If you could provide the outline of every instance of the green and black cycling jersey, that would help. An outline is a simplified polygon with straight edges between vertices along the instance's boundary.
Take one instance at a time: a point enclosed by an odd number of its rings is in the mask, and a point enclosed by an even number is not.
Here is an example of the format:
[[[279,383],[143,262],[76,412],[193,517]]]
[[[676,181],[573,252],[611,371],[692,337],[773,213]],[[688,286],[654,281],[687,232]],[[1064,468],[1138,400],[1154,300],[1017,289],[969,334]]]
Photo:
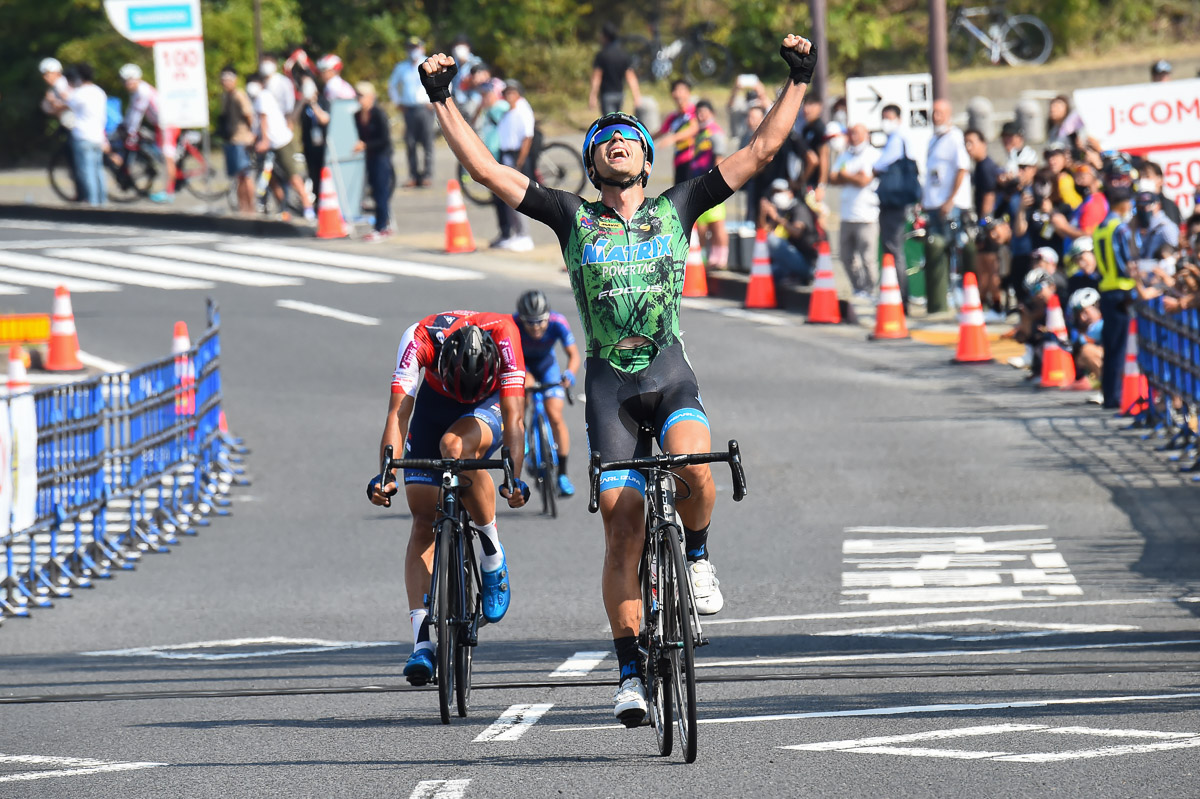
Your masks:
[[[579,196],[531,182],[518,211],[549,226],[557,234],[573,288],[583,328],[587,356],[602,358],[625,372],[638,372],[650,364],[656,353],[666,349],[680,339],[679,314],[690,235],[696,218],[734,193],[716,168],[700,176],[674,186],[658,197],[647,197],[629,221],[601,202],[585,202]],[[652,344],[630,350],[615,347],[621,340],[635,336],[642,336]]]

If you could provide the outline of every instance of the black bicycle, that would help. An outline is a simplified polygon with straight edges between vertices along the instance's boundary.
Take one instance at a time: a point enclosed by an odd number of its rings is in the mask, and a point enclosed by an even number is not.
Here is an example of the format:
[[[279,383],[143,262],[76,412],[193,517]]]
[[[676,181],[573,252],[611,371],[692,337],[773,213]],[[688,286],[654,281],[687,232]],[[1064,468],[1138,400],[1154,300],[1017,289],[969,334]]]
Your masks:
[[[556,387],[563,387],[568,404],[574,405],[574,397],[570,389],[558,384],[539,384],[526,386],[527,408],[530,412],[530,419],[526,426],[525,461],[542,499],[542,513],[557,518],[556,497],[559,466],[558,447],[550,420],[545,408],[545,392]]]
[[[697,708],[694,648],[706,644],[696,607],[684,551],[683,528],[676,515],[675,496],[677,484],[691,491],[685,480],[671,470],[689,465],[728,462],[732,476],[734,501],[739,501],[747,495],[738,442],[730,439],[727,451],[680,455],[669,454],[602,463],[600,453],[592,453],[589,471],[590,485],[589,512],[596,513],[601,475],[604,471],[634,469],[646,474],[646,541],[639,570],[643,607],[639,644],[642,655],[646,690],[650,701],[650,722],[655,731],[661,756],[668,756],[672,751],[676,730],[686,763],[694,763],[697,753]]]
[[[109,139],[109,151],[102,154],[105,177],[108,182],[107,196],[110,200],[120,203],[131,202],[148,196],[158,172],[153,156],[141,150],[127,152],[119,164],[114,154],[123,153],[124,129],[119,128]],[[58,136],[60,142],[51,155],[47,168],[51,188],[58,197],[67,202],[77,202],[81,200],[69,131],[61,127]]]
[[[729,80],[733,64],[732,54],[728,48],[705,37],[717,26],[711,22],[703,22],[687,28],[684,33],[673,41],[668,42],[661,38],[657,15],[652,13],[649,20],[651,37],[632,35],[621,37],[621,44],[630,57],[632,68],[639,77],[652,81],[665,80],[675,72],[677,61],[684,76],[694,83],[707,82],[725,83]]]
[[[391,445],[385,447],[381,464],[380,486],[395,481],[394,469],[424,469],[441,472],[441,484],[434,527],[435,535],[434,561],[430,588],[426,598],[426,607],[437,638],[437,656],[433,681],[438,687],[440,715],[443,724],[450,724],[452,703],[460,717],[467,716],[469,708],[473,651],[478,642],[478,631],[482,621],[481,575],[474,547],[475,532],[467,510],[461,501],[460,492],[470,485],[469,479],[461,476],[463,472],[491,469],[504,470],[504,485],[511,493],[515,488],[512,459],[506,446],[501,448],[501,459],[394,459]]]

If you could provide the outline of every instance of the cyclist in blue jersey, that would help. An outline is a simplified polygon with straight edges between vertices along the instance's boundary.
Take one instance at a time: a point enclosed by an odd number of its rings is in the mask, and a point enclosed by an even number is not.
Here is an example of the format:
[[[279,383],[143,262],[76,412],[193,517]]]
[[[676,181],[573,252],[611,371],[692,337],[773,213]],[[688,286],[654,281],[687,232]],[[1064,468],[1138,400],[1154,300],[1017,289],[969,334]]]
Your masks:
[[[567,475],[567,461],[570,448],[568,429],[563,419],[564,388],[573,387],[581,362],[579,350],[568,322],[562,314],[551,311],[545,294],[539,290],[526,291],[517,301],[517,312],[513,316],[520,330],[522,347],[526,361],[526,384],[562,384],[544,392],[546,413],[549,418],[558,452],[559,466],[557,481],[560,496],[572,497],[576,491]],[[560,342],[568,358],[566,369],[561,371],[554,348]]]

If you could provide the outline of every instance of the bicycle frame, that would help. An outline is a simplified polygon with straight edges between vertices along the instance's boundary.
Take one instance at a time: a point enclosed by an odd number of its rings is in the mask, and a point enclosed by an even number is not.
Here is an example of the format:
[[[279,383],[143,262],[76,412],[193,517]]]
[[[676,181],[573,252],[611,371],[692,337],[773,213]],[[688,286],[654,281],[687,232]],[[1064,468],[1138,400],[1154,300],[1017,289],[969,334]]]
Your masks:
[[[473,543],[475,533],[469,522],[469,517],[459,498],[460,478],[458,473],[448,470],[443,472],[434,527],[439,530],[443,522],[450,520],[455,533],[451,540],[446,540],[441,536],[435,536],[433,566],[429,591],[426,596],[426,607],[429,612],[431,624],[435,626],[444,609],[437,607],[436,600],[438,583],[447,576],[438,574],[439,552],[444,546],[451,545],[450,563],[454,565],[465,564],[471,571],[476,586],[482,585],[481,577]],[[477,611],[471,618],[456,618],[452,616],[447,619],[448,623],[459,628],[460,635],[465,633],[465,643],[469,646],[477,646],[480,615]],[[458,585],[458,608],[468,608],[466,582],[459,580]]]
[[[986,33],[969,20],[973,17],[989,17],[994,11],[988,7],[971,7],[969,8],[960,8],[955,15],[951,26],[956,25],[961,27],[989,51],[989,58],[992,63],[998,63],[1001,58],[1001,42],[997,36],[992,35],[990,31]]]
[[[537,433],[538,428],[544,420],[549,438],[549,465],[554,467],[554,474],[557,474],[558,462],[558,452],[557,443],[554,438],[553,428],[545,407],[545,389],[551,386],[532,386],[527,388],[527,395],[531,400],[531,422],[526,428],[526,432],[529,443],[527,447],[527,457],[532,457],[535,467],[540,468],[544,462],[545,454],[541,450],[541,441]]]

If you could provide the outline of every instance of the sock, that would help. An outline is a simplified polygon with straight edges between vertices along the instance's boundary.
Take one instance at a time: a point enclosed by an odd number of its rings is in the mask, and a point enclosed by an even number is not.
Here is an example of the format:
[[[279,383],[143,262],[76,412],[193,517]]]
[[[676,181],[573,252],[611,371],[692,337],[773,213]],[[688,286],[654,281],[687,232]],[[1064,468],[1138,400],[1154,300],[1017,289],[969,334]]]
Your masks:
[[[627,636],[619,638],[615,638],[614,642],[620,673],[619,681],[623,681],[629,677],[634,676],[641,677],[640,662],[640,655],[636,636]]]
[[[709,527],[707,524],[703,529],[696,531],[690,529],[685,526],[684,531],[686,555],[688,561],[694,561],[708,557],[707,542]]]
[[[480,569],[484,572],[493,572],[499,569],[504,562],[503,551],[498,535],[496,523],[494,519],[487,524],[475,527],[478,533]]]
[[[568,456],[567,454],[559,453],[558,458],[559,462],[558,469],[558,475],[567,475],[567,460]]]
[[[414,651],[422,649],[427,649],[432,651],[434,648],[430,638],[428,614],[425,608],[410,611],[410,618],[412,626],[414,639]]]

